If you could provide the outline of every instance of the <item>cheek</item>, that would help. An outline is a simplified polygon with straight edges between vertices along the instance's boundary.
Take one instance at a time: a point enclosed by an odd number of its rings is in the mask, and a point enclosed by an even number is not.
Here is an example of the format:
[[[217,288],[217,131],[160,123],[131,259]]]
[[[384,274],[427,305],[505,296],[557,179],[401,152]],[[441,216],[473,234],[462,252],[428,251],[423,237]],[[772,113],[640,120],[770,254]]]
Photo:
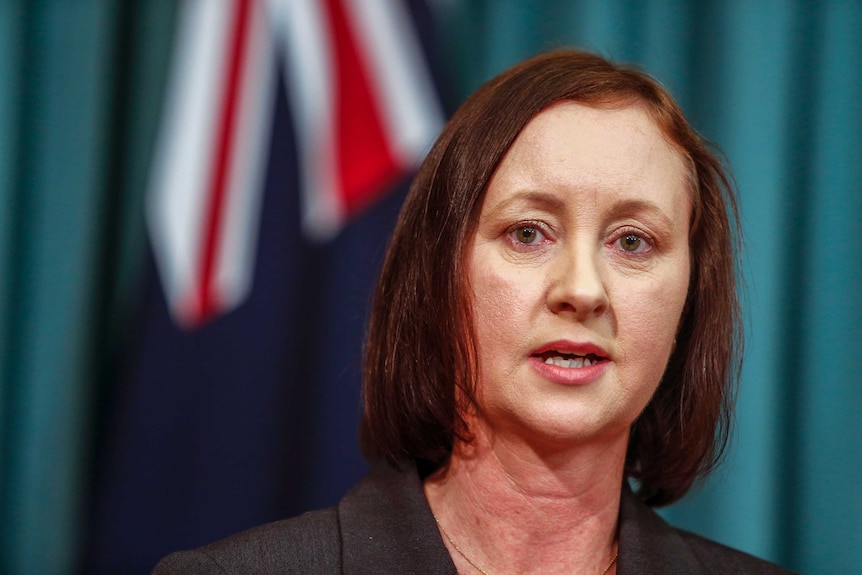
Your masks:
[[[640,285],[640,290],[630,286],[625,297],[618,298],[617,318],[619,328],[618,339],[631,366],[636,366],[644,381],[652,385],[657,385],[663,373],[670,355],[688,290],[688,266],[680,266],[678,273],[666,278],[662,281],[655,281]]]
[[[503,263],[492,263],[490,257],[471,266],[470,273],[474,316],[478,327],[496,330],[503,326],[510,325],[525,312],[532,295],[532,286],[529,277],[509,268]]]
[[[471,267],[472,310],[475,327],[476,343],[480,364],[485,364],[485,370],[493,358],[494,365],[505,362],[505,358],[516,357],[520,355],[525,336],[534,325],[536,302],[540,301],[540,288],[534,278],[488,258],[486,263],[480,262]]]

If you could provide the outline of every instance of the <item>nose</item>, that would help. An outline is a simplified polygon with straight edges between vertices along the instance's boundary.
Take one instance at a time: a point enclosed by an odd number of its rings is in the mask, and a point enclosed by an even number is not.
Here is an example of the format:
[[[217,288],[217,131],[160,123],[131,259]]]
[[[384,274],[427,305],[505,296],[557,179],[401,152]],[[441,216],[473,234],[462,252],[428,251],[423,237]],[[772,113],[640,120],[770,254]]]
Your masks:
[[[552,275],[547,298],[549,309],[554,313],[570,313],[582,321],[592,316],[602,315],[607,309],[609,302],[601,267],[600,255],[588,249],[563,250],[554,258]]]

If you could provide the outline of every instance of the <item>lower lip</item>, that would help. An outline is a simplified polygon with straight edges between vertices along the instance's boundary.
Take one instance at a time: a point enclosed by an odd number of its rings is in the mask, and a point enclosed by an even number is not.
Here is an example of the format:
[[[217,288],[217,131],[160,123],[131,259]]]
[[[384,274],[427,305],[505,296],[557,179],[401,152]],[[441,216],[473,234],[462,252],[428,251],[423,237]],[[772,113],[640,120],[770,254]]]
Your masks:
[[[539,357],[530,357],[530,362],[535,370],[540,373],[543,377],[555,383],[566,385],[586,385],[594,382],[600,378],[608,368],[611,362],[607,359],[586,367],[576,368],[568,368],[546,363]]]

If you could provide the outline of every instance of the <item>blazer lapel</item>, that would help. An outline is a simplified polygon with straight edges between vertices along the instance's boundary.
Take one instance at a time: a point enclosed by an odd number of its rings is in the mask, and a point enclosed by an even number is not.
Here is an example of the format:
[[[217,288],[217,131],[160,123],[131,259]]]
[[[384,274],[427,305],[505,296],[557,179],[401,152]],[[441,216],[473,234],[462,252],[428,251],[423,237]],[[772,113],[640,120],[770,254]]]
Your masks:
[[[383,463],[374,465],[370,474],[344,497],[338,507],[342,546],[343,574],[348,575],[376,574],[384,573],[445,575],[456,575],[456,571],[426,501],[419,476],[415,469],[397,470]]]
[[[625,484],[622,492],[620,512],[618,575],[634,575],[658,573],[665,575],[697,575],[710,573],[708,569],[700,562],[678,532],[669,525],[656,513],[633,494],[629,486]]]

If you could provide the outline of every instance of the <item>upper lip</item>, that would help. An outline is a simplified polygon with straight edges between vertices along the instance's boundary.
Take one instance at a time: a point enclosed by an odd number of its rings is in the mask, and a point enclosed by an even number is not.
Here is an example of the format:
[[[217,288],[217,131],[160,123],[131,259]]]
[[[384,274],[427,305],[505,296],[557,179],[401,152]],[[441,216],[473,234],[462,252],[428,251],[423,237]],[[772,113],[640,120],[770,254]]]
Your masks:
[[[583,356],[593,355],[603,359],[609,358],[608,352],[600,346],[591,342],[576,342],[568,340],[557,340],[542,345],[534,350],[531,355],[536,356],[546,354],[550,352],[559,352],[563,354]]]

